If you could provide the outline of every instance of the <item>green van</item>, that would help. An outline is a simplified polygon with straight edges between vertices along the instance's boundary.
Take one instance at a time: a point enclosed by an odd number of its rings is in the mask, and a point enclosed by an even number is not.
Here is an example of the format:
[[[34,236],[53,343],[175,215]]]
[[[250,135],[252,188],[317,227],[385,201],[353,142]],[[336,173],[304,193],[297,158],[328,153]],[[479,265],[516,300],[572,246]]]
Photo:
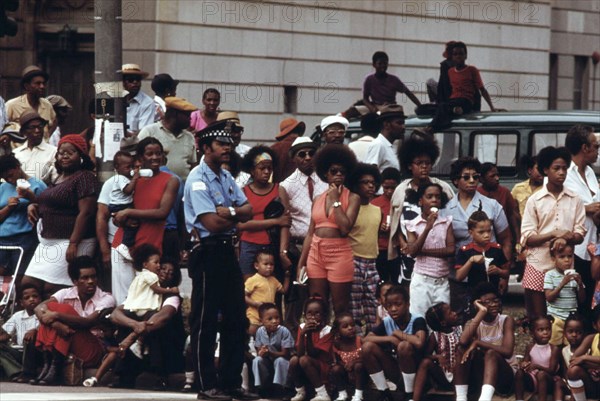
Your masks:
[[[476,157],[482,162],[492,162],[497,164],[501,177],[501,184],[511,188],[516,183],[527,178],[526,168],[519,165],[519,160],[525,155],[535,155],[545,146],[564,146],[566,134],[572,126],[579,124],[592,126],[595,132],[600,134],[600,111],[577,111],[535,111],[487,112],[469,114],[453,121],[451,128],[434,134],[441,149],[441,156],[433,168],[432,175],[448,180],[450,166],[453,161],[462,156],[468,155]],[[410,135],[415,128],[424,128],[431,122],[431,116],[411,116],[406,121],[406,136]],[[346,135],[352,141],[364,135],[360,127],[360,121],[352,121]],[[600,174],[600,163],[596,162],[595,171]]]

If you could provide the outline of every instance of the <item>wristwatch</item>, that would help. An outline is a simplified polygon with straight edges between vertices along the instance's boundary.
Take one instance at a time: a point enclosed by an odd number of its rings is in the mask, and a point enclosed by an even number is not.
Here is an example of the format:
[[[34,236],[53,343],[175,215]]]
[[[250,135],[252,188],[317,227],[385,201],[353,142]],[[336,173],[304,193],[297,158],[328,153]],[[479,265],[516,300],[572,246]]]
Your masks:
[[[230,206],[229,208],[230,214],[233,218],[234,216],[235,218],[236,214],[235,208]]]
[[[339,201],[335,201],[337,202],[334,202],[332,206],[335,208],[337,208],[341,206],[343,204]]]

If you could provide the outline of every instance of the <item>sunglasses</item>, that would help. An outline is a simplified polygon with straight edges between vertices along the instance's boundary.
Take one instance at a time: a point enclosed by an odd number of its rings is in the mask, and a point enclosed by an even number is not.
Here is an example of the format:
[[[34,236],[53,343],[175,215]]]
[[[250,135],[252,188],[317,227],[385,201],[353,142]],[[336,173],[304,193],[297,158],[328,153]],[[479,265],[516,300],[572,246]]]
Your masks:
[[[338,174],[345,175],[346,175],[346,170],[342,168],[337,168],[333,167],[328,170],[329,172],[329,174],[334,175],[334,176]]]
[[[297,156],[303,159],[304,157],[305,159],[307,155],[311,157],[312,157],[315,155],[315,151],[313,150],[309,150],[307,151],[299,151],[297,154]]]
[[[462,175],[459,177],[466,181],[470,180],[471,178],[476,181],[480,179],[481,175],[479,174],[474,174],[472,175],[466,174]]]
[[[127,76],[123,79],[126,81],[131,83],[132,82],[141,82],[142,78],[141,76]]]

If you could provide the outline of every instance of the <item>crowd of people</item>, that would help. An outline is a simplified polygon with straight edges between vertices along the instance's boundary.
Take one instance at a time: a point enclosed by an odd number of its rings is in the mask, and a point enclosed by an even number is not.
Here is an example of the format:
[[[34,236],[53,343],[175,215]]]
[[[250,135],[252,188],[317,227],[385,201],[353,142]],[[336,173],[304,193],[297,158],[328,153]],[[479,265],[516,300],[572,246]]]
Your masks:
[[[244,128],[237,113],[219,110],[220,94],[214,87],[203,92],[203,110],[176,95],[178,81],[164,73],[153,77],[154,100],[141,91],[142,80],[150,75],[133,63],[122,68],[127,108],[127,134],[113,160],[114,176],[99,184],[93,128],[74,134],[59,131],[71,107],[65,99],[43,98],[49,75],[34,65],[23,70],[23,95],[6,103],[7,124],[0,139],[0,275],[15,277],[19,308],[2,326],[0,364],[6,376],[16,382],[46,385],[61,384],[68,363],[97,370],[82,382],[87,387],[102,385],[110,369],[115,373],[112,385],[132,388],[140,371],[152,372],[160,378],[158,388],[166,388],[169,374],[185,373],[184,391],[197,391],[199,400],[253,399],[274,394],[295,401],[394,400],[398,393],[407,400],[423,400],[429,388],[454,391],[453,399],[465,401],[470,394],[487,401],[497,392],[523,399],[525,390],[580,401],[600,396],[600,251],[596,231],[600,220],[600,189],[593,168],[600,146],[591,126],[572,126],[562,147],[547,147],[526,161],[530,178],[510,190],[500,184],[498,167],[465,155],[451,163],[449,183],[430,175],[441,152],[432,133],[449,124],[452,117],[475,110],[477,92],[493,107],[476,68],[465,65],[466,45],[451,41],[438,86],[437,113],[430,128],[405,136],[403,107],[395,103],[396,92],[406,93],[420,109],[424,107],[397,77],[387,73],[388,55],[378,51],[373,57],[375,72],[364,80],[364,112],[379,133],[374,139],[343,144],[349,121],[341,114],[324,117],[320,123],[321,145],[304,135],[306,124],[291,117],[282,120],[273,146],[241,144]],[[501,311],[511,272],[521,266],[526,320],[532,340],[523,355],[515,355],[515,319]],[[188,337],[182,315],[181,267],[186,267],[192,284]]]

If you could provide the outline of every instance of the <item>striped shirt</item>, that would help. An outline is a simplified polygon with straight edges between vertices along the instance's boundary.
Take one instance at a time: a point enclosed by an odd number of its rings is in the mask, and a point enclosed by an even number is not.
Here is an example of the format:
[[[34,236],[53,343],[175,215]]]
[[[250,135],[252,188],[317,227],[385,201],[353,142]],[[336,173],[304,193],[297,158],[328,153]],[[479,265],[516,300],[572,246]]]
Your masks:
[[[547,310],[548,314],[561,319],[565,321],[571,311],[572,312],[577,311],[578,304],[577,299],[578,285],[576,281],[572,280],[563,287],[555,300],[551,302],[547,301]],[[558,287],[565,276],[564,274],[556,269],[546,272],[544,280],[544,290],[553,290]]]

